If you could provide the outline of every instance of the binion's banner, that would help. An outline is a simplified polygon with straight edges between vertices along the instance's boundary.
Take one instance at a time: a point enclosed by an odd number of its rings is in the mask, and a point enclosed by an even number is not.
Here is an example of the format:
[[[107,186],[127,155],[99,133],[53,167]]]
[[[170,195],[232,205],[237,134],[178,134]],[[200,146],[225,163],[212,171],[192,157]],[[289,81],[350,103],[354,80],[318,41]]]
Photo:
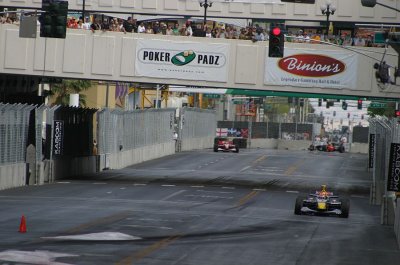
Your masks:
[[[400,144],[398,143],[392,143],[391,146],[389,161],[389,169],[388,174],[387,191],[389,191],[400,192]]]
[[[140,39],[137,43],[136,53],[135,76],[169,79],[196,80],[200,80],[216,82],[228,82],[228,68],[229,67],[228,56],[230,52],[230,44],[212,44],[189,42],[182,42]]]
[[[329,50],[301,50],[290,48],[285,48],[285,57],[281,58],[273,58],[267,57],[265,61],[265,68],[264,83],[267,85],[274,85],[297,86],[342,89],[356,89],[358,58],[356,54],[343,51]],[[266,53],[268,56],[268,49]]]

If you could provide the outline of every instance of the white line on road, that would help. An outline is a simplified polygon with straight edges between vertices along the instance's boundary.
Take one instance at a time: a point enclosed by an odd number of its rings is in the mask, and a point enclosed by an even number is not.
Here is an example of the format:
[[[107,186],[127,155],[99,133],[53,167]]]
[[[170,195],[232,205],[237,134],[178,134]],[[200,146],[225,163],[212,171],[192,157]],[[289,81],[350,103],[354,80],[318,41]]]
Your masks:
[[[174,187],[177,185],[164,184],[165,185],[160,185],[163,187]]]
[[[138,183],[136,183],[132,185],[136,186],[145,186],[148,184]]]
[[[165,201],[169,199],[182,193],[186,192],[186,190],[182,190],[178,191],[169,195],[166,197],[162,199],[161,200],[161,201]]]
[[[244,168],[239,171],[242,172],[250,168],[252,166],[248,166],[244,167]]]
[[[192,186],[189,187],[193,188],[204,188],[204,186],[200,185],[196,185]]]
[[[285,191],[288,193],[294,193],[298,194],[300,192],[298,191]]]
[[[171,230],[174,229],[170,227],[166,227],[152,226],[136,225],[124,225],[126,226],[140,228],[155,228],[167,230]]]

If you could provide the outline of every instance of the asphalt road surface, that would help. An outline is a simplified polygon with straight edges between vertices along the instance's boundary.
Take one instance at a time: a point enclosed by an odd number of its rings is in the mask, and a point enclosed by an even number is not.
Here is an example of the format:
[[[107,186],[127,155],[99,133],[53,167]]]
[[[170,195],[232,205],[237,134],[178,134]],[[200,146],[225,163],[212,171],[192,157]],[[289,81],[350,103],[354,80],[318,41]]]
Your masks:
[[[77,264],[128,264],[233,265],[290,264],[399,265],[400,254],[392,227],[380,225],[380,207],[369,205],[369,187],[372,179],[366,169],[367,157],[363,155],[299,151],[299,152],[256,149],[243,150],[239,153],[215,153],[211,150],[185,152],[119,170],[110,170],[98,174],[73,178],[42,186],[32,186],[0,191],[0,265],[11,264],[49,264],[54,265]],[[314,192],[322,184],[327,184],[329,189],[350,199],[350,218],[298,215],[293,214],[296,196],[305,192]],[[22,214],[26,219],[27,233],[18,232]]]

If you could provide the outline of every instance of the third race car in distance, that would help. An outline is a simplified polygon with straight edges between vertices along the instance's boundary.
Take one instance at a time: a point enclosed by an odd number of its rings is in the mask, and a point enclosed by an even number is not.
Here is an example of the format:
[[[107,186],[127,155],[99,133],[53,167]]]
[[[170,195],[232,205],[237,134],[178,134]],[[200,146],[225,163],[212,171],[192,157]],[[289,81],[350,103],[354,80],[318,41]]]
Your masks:
[[[326,185],[322,185],[321,190],[317,190],[315,193],[312,193],[307,196],[298,196],[296,200],[295,208],[294,213],[297,215],[305,214],[326,215],[332,215],[339,216],[344,218],[348,218],[349,214],[350,203],[348,199],[341,199],[337,196],[333,196],[333,192],[328,192],[326,189]]]

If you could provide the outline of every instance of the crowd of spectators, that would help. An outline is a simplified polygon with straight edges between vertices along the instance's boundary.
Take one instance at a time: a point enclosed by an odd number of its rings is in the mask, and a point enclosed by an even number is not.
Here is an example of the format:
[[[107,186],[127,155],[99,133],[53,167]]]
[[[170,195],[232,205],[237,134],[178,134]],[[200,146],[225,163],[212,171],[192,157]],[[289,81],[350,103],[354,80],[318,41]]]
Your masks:
[[[214,26],[207,25],[203,26],[203,23],[194,23],[189,20],[181,25],[179,23],[170,21],[166,22],[153,21],[143,22],[138,22],[131,17],[125,20],[124,19],[99,16],[94,18],[92,23],[87,19],[83,20],[82,18],[69,17],[67,23],[67,27],[71,29],[81,29],[90,30],[94,32],[98,30],[105,31],[111,31],[127,33],[138,33],[157,34],[179,36],[218,38],[234,39],[258,41],[264,41],[268,40],[269,32],[258,25],[244,27],[240,27],[224,24],[214,24]],[[354,36],[345,33],[340,35],[325,35],[319,32],[313,33],[312,31],[306,32],[300,30],[294,33],[289,31],[286,35],[286,42],[309,43],[324,43],[326,42],[338,45],[349,46],[378,47],[383,45],[374,43],[374,36],[371,34],[359,34],[356,32]],[[0,16],[0,24],[10,23],[11,24],[18,23],[17,17],[9,16]]]
[[[269,32],[258,25],[243,27],[239,27],[231,25],[225,25],[215,24],[213,28],[208,24],[203,27],[203,23],[194,23],[191,21],[187,21],[181,25],[176,22],[161,22],[157,21],[139,22],[130,17],[126,20],[118,18],[95,18],[92,23],[71,17],[68,21],[68,28],[85,29],[91,30],[94,32],[97,30],[105,31],[128,32],[169,35],[176,36],[180,36],[218,38],[234,39],[258,41],[267,41],[269,37]],[[381,46],[381,44],[375,44],[373,34],[361,35],[357,33],[353,36],[346,33],[339,35],[325,35],[319,32],[314,33],[310,32],[304,32],[300,30],[295,33],[289,32],[285,35],[288,42],[307,43],[322,43],[326,42],[338,45],[349,46],[362,46],[366,47]]]

